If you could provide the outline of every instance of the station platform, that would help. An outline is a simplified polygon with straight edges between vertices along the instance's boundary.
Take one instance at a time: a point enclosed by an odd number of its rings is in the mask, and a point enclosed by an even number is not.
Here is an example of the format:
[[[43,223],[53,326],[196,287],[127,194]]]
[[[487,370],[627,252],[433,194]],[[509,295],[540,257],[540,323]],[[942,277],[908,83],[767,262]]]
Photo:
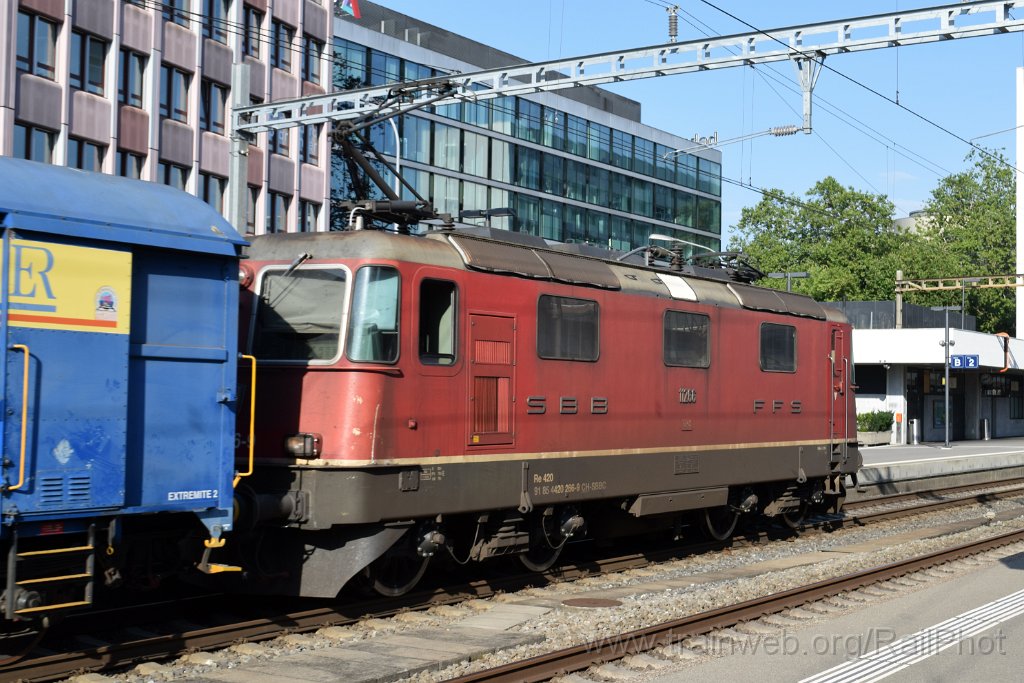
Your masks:
[[[858,475],[857,487],[850,491],[849,500],[898,493],[908,493],[940,486],[952,486],[981,484],[1024,476],[1024,438],[1008,438],[983,441],[953,441],[947,449],[942,442],[907,446],[894,446],[886,445],[860,448],[864,464]]]

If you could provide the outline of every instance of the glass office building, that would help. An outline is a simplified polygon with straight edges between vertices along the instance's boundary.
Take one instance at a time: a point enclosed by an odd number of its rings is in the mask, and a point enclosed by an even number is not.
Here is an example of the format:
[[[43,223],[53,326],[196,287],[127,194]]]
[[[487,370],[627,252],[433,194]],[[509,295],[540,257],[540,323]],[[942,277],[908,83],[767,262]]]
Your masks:
[[[640,123],[639,103],[593,88],[573,88],[528,96],[506,96],[428,108],[395,118],[396,127],[384,122],[371,129],[370,143],[392,163],[398,165],[405,180],[440,211],[456,218],[462,213],[489,210],[498,215],[486,220],[493,226],[566,242],[582,242],[624,250],[647,243],[650,233],[665,234],[715,250],[721,249],[721,153]],[[457,35],[438,36],[443,30],[363,2],[363,19],[336,18],[333,48],[333,88],[338,90],[471,72],[524,61]],[[332,163],[332,200],[353,200],[366,195],[383,198],[356,168],[335,157]],[[332,225],[340,228],[348,217],[338,214]],[[485,218],[464,220],[482,225]],[[588,97],[577,97],[579,90],[589,91]],[[379,168],[390,184],[393,176]],[[414,196],[404,187],[403,198]]]

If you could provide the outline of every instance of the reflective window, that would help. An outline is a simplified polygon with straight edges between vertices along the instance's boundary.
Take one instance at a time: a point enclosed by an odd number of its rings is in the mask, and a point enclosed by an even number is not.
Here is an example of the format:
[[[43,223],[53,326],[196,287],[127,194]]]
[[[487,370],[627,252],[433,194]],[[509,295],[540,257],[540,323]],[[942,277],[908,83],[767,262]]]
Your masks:
[[[654,194],[653,217],[658,220],[672,222],[674,218],[674,191],[670,188],[660,184],[654,186]]]
[[[264,14],[248,5],[243,5],[243,54],[259,59],[261,52],[261,28]]]
[[[491,179],[503,183],[512,183],[514,158],[513,153],[515,147],[511,144],[502,140],[494,139],[491,142]]]
[[[462,171],[467,174],[483,177],[487,177],[489,165],[489,140],[487,136],[463,130],[463,166]]]
[[[393,363],[399,358],[399,274],[394,268],[379,266],[364,266],[357,271],[353,295],[347,345],[347,355],[350,360],[360,362]]]
[[[303,36],[303,48],[301,76],[303,80],[316,84],[321,83],[321,60],[324,47],[324,43],[309,36]]]
[[[398,57],[376,50],[371,50],[370,66],[369,75],[370,85],[383,85],[397,82],[401,80],[401,61]]]
[[[610,174],[610,189],[609,204],[610,208],[625,212],[629,212],[631,207],[631,202],[632,188],[631,179],[627,176],[614,172]]]
[[[315,165],[319,163],[319,139],[323,124],[302,125],[301,132],[299,154],[299,158],[300,162]]]
[[[227,184],[227,179],[204,173],[200,173],[201,194],[201,198],[215,209],[218,213],[223,213],[223,202]]]
[[[261,278],[256,304],[256,315],[252,348],[253,354],[261,360],[309,361],[314,360],[327,361],[338,357],[342,318],[346,307],[346,273],[342,269],[300,268],[290,271],[268,272]]]
[[[702,230],[719,234],[721,231],[721,206],[719,201],[701,197],[697,197],[697,228]]]
[[[585,157],[587,156],[588,137],[587,126],[587,121],[579,117],[571,115],[567,115],[567,150],[573,154]]]
[[[633,245],[632,238],[632,222],[630,219],[618,216],[612,216],[610,226],[610,242],[609,246],[613,249],[623,251],[627,251],[631,249]]]
[[[680,185],[693,189],[697,189],[697,157],[687,154],[679,154],[676,159],[676,175],[675,182]]]
[[[454,282],[427,279],[421,282],[419,308],[419,355],[421,363],[429,365],[453,365],[456,359],[456,304],[457,290]]]
[[[460,159],[461,143],[460,129],[440,123],[434,123],[434,166],[454,171],[461,171]]]
[[[190,170],[186,167],[162,161],[158,165],[158,180],[164,184],[171,186],[183,191],[186,189]]]
[[[589,159],[603,163],[609,163],[610,157],[611,139],[609,127],[591,122],[588,128],[588,150],[587,155]]]
[[[633,137],[631,134],[616,130],[612,130],[612,137],[611,163],[620,168],[628,170],[632,170],[633,166]]]
[[[460,184],[458,179],[437,174],[433,175],[433,186],[432,201],[436,209],[440,213],[448,213],[454,216],[458,215],[460,204]]]
[[[792,326],[769,323],[762,323],[760,331],[760,366],[763,371],[776,372],[796,372],[796,328]]]
[[[586,239],[588,243],[603,246],[609,245],[609,215],[600,211],[588,210],[586,213],[587,226]]]
[[[366,56],[367,48],[347,40],[335,38],[333,46],[334,57],[333,62],[333,84],[335,90],[345,90],[359,88],[367,83],[367,77]]]
[[[698,161],[698,189],[709,194],[720,196],[721,192],[721,164],[701,158]]]
[[[537,351],[540,358],[585,361],[597,361],[599,354],[599,309],[596,301],[545,295],[539,296],[537,322],[538,328]]]
[[[227,43],[228,23],[228,16],[229,0],[204,0],[204,13],[202,18],[203,24],[203,36],[221,43]]]
[[[696,196],[687,192],[675,190],[675,209],[673,218],[673,222],[678,225],[683,225],[689,227],[696,227]]]
[[[117,171],[118,175],[129,178],[137,179],[141,179],[142,175],[142,171],[145,161],[145,157],[141,155],[119,150],[117,151],[117,162],[118,166]]]
[[[530,142],[539,143],[541,140],[541,105],[537,103],[517,97],[516,137]]]
[[[563,236],[564,240],[578,243],[585,242],[587,238],[586,229],[586,210],[571,204],[566,204],[563,210]]]
[[[666,312],[664,318],[663,356],[665,365],[674,366],[708,368],[710,361],[709,317],[704,315],[670,310]]]
[[[138,53],[122,48],[120,52],[118,98],[120,103],[139,108],[143,106],[142,100],[146,57]]]
[[[518,231],[534,235],[541,235],[540,226],[540,213],[541,199],[532,196],[521,194],[517,194],[515,204],[517,227]]]
[[[544,145],[556,150],[563,151],[566,149],[566,114],[557,110],[545,106],[543,110],[542,135],[542,141]]]
[[[402,158],[426,164],[430,164],[431,142],[430,132],[431,122],[423,118],[412,116],[404,116],[402,122]]]
[[[583,162],[572,159],[567,159],[565,173],[565,197],[573,200],[585,201],[587,189],[587,165]]]
[[[85,140],[69,137],[68,142],[68,166],[88,171],[98,172],[102,171],[103,159],[106,147]]]
[[[563,207],[562,203],[550,200],[542,200],[541,207],[541,227],[540,234],[543,238],[559,241],[563,241],[562,228],[562,217]]]
[[[609,202],[610,171],[601,167],[590,166],[588,169],[588,174],[586,198],[587,202],[603,207],[608,206]]]
[[[542,185],[541,189],[546,193],[564,196],[565,188],[565,158],[552,154],[543,154]]]
[[[654,143],[643,138],[637,137],[634,140],[634,170],[638,173],[646,175],[653,176],[655,172],[654,151]]]
[[[188,91],[191,75],[177,68],[164,64],[161,68],[161,87],[160,114],[162,118],[170,118],[177,121],[187,122],[188,116]]]
[[[321,206],[320,204],[305,200],[301,200],[299,204],[299,218],[298,229],[302,232],[315,232],[317,228],[317,222]]]
[[[163,0],[160,4],[164,20],[173,22],[184,27],[189,27],[188,6],[188,0]]]
[[[540,161],[541,151],[520,146],[516,146],[516,177],[514,182],[518,186],[535,190],[540,188]]]
[[[491,111],[492,109],[491,126],[493,131],[507,135],[512,135],[514,121],[516,110],[516,97],[505,96],[496,98],[492,100]]]
[[[271,53],[271,65],[284,71],[290,72],[292,63],[292,44],[295,32],[294,28],[276,20],[272,20]]]
[[[33,14],[18,11],[16,64],[18,71],[26,72],[51,80],[55,79],[55,63],[57,28],[56,23]]]
[[[291,200],[290,196],[274,192],[268,192],[268,208],[266,228],[266,233],[282,233],[287,232],[287,216]]]
[[[56,134],[45,129],[19,124],[14,124],[14,157],[47,163],[52,163],[53,155],[53,148]]]
[[[631,180],[632,190],[632,205],[633,213],[648,217],[652,216],[653,202],[653,187],[647,180],[635,178]]]
[[[225,131],[225,115],[228,92],[226,87],[205,79],[201,83],[200,118],[200,129],[222,135]]]
[[[70,88],[83,90],[102,96],[104,92],[104,63],[108,43],[94,36],[74,30],[71,35],[69,84]]]

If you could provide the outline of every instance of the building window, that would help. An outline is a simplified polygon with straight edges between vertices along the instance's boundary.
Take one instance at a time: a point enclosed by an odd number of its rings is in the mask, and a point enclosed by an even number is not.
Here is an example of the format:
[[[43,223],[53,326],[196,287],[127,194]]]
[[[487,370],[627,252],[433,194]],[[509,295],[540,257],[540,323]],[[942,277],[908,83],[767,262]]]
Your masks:
[[[260,33],[264,14],[247,5],[244,6],[243,23],[243,54],[258,59],[260,58],[260,49],[261,37]]]
[[[290,148],[289,145],[289,130],[282,128],[268,131],[268,152],[288,156]]]
[[[774,372],[796,372],[796,328],[792,326],[769,323],[762,323],[760,333],[760,366],[763,371]]]
[[[302,69],[302,79],[315,84],[320,84],[321,80],[321,60],[324,47],[324,43],[308,36],[304,36],[303,42]]]
[[[141,155],[119,150],[117,153],[117,162],[118,166],[117,171],[120,176],[136,179],[141,179],[142,175],[142,171],[145,161],[145,157]]]
[[[225,131],[225,116],[227,97],[227,88],[208,80],[203,79],[201,86],[201,92],[200,129],[223,135]]]
[[[67,164],[68,166],[88,171],[101,172],[105,148],[101,146],[91,142],[71,137],[68,141],[68,157]]]
[[[586,361],[597,361],[599,354],[599,309],[596,301],[545,295],[539,296],[538,311],[537,353],[541,358],[552,359]]]
[[[200,173],[201,194],[201,198],[219,213],[223,213],[223,203],[225,191],[227,183],[226,179],[213,175],[205,173]]]
[[[123,48],[120,52],[118,101],[123,104],[135,107],[142,108],[143,104],[143,88],[146,59],[143,55]]]
[[[1024,419],[1024,396],[1021,391],[1022,385],[1020,379],[1010,379],[1009,384],[1010,388],[1009,399],[1009,418],[1017,420]]]
[[[274,192],[270,192],[268,199],[268,210],[266,230],[267,233],[283,233],[287,231],[287,215],[291,199],[289,196]]]
[[[89,34],[73,31],[71,35],[70,67],[69,84],[71,88],[78,89],[102,96],[104,92],[104,65],[107,46],[106,42]]]
[[[33,14],[19,11],[18,14],[16,62],[18,71],[26,72],[52,80],[55,80],[55,62],[57,27],[56,23]]]
[[[177,121],[186,122],[188,117],[187,101],[189,84],[191,78],[190,74],[168,65],[161,65],[161,86],[160,117],[165,118],[170,118]]]
[[[303,125],[300,140],[299,157],[300,162],[317,165],[319,161],[319,139],[323,124]]]
[[[41,128],[19,124],[14,124],[14,157],[47,163],[52,163],[55,133]]]
[[[204,0],[203,31],[203,37],[222,43],[227,43],[227,24],[229,0]]]
[[[291,72],[291,55],[292,43],[294,36],[294,28],[275,20],[272,21],[271,65],[284,71]]]
[[[246,220],[247,232],[251,234],[255,234],[256,226],[256,208],[258,203],[260,190],[258,186],[249,185],[247,195]]]
[[[174,187],[185,192],[187,184],[189,172],[188,168],[183,166],[161,161],[158,168],[159,175],[158,180],[164,184]]]
[[[162,14],[165,21],[172,21],[177,24],[185,27],[189,26],[188,6],[189,0],[162,0],[161,5],[163,7]]]
[[[663,345],[664,363],[670,366],[708,368],[710,359],[709,317],[705,315],[670,310],[665,312]]]
[[[299,203],[299,218],[298,229],[302,232],[315,232],[317,228],[317,224],[320,208],[319,204],[304,200]]]

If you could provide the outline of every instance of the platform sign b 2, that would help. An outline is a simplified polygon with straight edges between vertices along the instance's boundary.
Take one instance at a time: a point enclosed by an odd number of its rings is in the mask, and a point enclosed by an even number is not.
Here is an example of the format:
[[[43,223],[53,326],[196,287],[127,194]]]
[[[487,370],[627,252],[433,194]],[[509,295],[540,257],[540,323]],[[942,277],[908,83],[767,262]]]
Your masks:
[[[980,360],[979,355],[951,355],[949,358],[949,367],[953,369],[976,369],[980,367]]]

